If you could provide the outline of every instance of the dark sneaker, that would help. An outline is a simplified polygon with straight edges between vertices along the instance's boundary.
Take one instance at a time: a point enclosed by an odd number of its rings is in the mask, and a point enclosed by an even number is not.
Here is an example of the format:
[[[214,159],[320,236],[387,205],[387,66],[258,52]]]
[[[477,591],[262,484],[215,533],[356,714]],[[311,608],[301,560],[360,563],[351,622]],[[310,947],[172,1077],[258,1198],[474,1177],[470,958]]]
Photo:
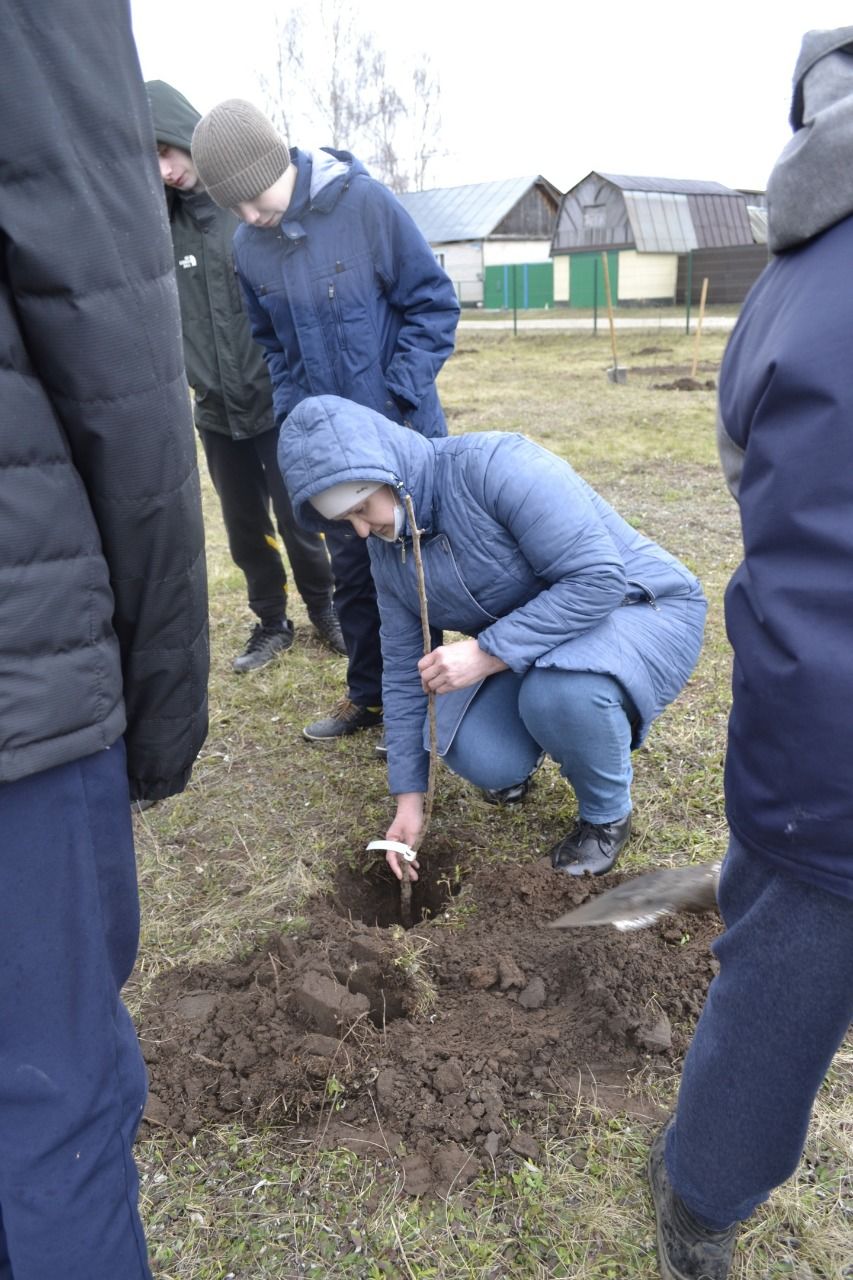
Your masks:
[[[291,648],[294,637],[293,623],[286,619],[281,624],[272,626],[259,623],[255,625],[243,652],[233,660],[232,667],[235,672],[242,673],[259,669],[272,661],[280,654]]]
[[[327,608],[319,612],[309,613],[310,620],[315,630],[322,641],[335,652],[344,655],[348,653],[337,615],[330,603]]]
[[[528,777],[518,784],[498,789],[491,789],[483,788],[479,790],[483,800],[492,805],[501,806],[511,806],[521,804],[531,787],[531,777]]]
[[[311,724],[303,729],[303,737],[310,741],[324,741],[350,735],[361,730],[377,726],[382,723],[382,706],[365,707],[354,704],[348,697],[344,697],[336,705],[330,715]]]
[[[541,767],[545,759],[545,752],[542,750],[528,777],[517,784],[503,788],[495,789],[481,788],[480,793],[482,798],[489,804],[500,806],[509,806],[520,804],[528,793],[532,785],[534,775]]]
[[[580,819],[566,837],[551,849],[550,853],[553,869],[578,877],[586,873],[601,875],[611,870],[630,835],[631,827],[631,817],[630,812],[625,818],[609,824],[596,824]]]
[[[712,1231],[697,1220],[671,1186],[664,1161],[664,1147],[670,1120],[656,1137],[651,1147],[648,1163],[648,1175],[656,1213],[659,1268],[662,1280],[728,1280],[739,1223],[720,1232]]]

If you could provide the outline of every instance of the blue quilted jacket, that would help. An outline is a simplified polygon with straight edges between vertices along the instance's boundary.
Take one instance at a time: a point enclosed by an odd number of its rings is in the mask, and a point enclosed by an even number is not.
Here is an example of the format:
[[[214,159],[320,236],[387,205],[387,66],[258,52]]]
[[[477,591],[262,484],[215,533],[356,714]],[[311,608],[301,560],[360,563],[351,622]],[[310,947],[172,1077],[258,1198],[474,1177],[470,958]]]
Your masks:
[[[676,696],[691,673],[700,649],[706,604],[696,578],[672,556],[632,528],[562,460],[518,434],[487,433],[430,440],[396,426],[377,413],[333,396],[306,399],[289,417],[280,432],[279,461],[299,520],[310,529],[328,527],[309,502],[311,496],[340,481],[356,479],[378,480],[411,497],[422,536],[422,553],[431,624],[476,637],[480,646],[519,674],[534,666],[610,673],[627,689],[638,711],[633,744],[640,744],[653,718]],[[408,529],[397,543],[367,539],[381,616],[383,687],[391,789],[394,793],[425,790],[428,761],[424,748],[425,699],[416,667],[423,649],[414,559]],[[445,753],[478,685],[438,697],[439,750]]]
[[[335,393],[373,408],[427,436],[446,435],[446,426],[435,386],[436,376],[452,351],[459,310],[454,287],[419,230],[395,196],[348,153],[323,149],[314,154],[293,148],[298,178],[289,210],[278,228],[239,227],[234,240],[235,261],[244,288],[253,335],[264,350],[272,381],[277,425],[306,396]]]

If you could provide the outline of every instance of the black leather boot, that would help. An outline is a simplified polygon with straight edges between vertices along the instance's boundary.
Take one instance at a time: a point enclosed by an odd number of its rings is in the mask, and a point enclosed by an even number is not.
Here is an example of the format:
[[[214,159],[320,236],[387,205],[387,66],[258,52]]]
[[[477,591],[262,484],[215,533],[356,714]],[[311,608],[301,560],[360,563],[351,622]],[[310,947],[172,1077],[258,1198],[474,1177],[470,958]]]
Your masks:
[[[611,870],[630,835],[631,827],[631,817],[630,813],[622,819],[608,824],[594,824],[580,818],[565,838],[552,848],[550,855],[554,869],[570,875],[579,876],[586,873],[601,875]]]

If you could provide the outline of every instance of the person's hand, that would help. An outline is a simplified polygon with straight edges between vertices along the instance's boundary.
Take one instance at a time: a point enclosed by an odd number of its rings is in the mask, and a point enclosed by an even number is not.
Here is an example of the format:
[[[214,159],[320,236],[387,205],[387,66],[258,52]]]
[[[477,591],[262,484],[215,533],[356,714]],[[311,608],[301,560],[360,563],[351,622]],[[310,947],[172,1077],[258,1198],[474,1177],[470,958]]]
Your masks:
[[[418,666],[424,692],[440,694],[467,687],[496,672],[508,669],[506,663],[482,650],[475,639],[466,639],[437,647],[419,661]]]
[[[386,833],[386,839],[398,841],[410,846],[418,840],[423,826],[423,812],[424,798],[423,793],[403,793],[397,796],[397,810],[394,820]],[[386,854],[386,861],[392,872],[398,880],[403,879],[399,853],[388,850]],[[409,864],[410,877],[413,881],[418,879],[417,870],[419,863],[415,860]]]

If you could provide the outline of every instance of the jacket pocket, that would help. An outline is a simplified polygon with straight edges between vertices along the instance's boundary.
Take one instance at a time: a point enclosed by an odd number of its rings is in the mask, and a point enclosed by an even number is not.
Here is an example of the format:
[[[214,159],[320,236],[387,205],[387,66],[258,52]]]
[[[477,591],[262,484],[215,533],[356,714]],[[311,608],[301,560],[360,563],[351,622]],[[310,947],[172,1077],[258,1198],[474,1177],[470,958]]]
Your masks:
[[[428,542],[425,549],[424,566],[428,575],[427,590],[432,618],[434,601],[436,606],[434,623],[441,628],[475,635],[496,621],[497,617],[480,605],[466,584],[457,566],[449,540],[445,534],[439,534]]]
[[[326,296],[328,301],[333,324],[340,350],[347,350],[346,331],[341,312],[337,286],[333,278],[326,281]]]

